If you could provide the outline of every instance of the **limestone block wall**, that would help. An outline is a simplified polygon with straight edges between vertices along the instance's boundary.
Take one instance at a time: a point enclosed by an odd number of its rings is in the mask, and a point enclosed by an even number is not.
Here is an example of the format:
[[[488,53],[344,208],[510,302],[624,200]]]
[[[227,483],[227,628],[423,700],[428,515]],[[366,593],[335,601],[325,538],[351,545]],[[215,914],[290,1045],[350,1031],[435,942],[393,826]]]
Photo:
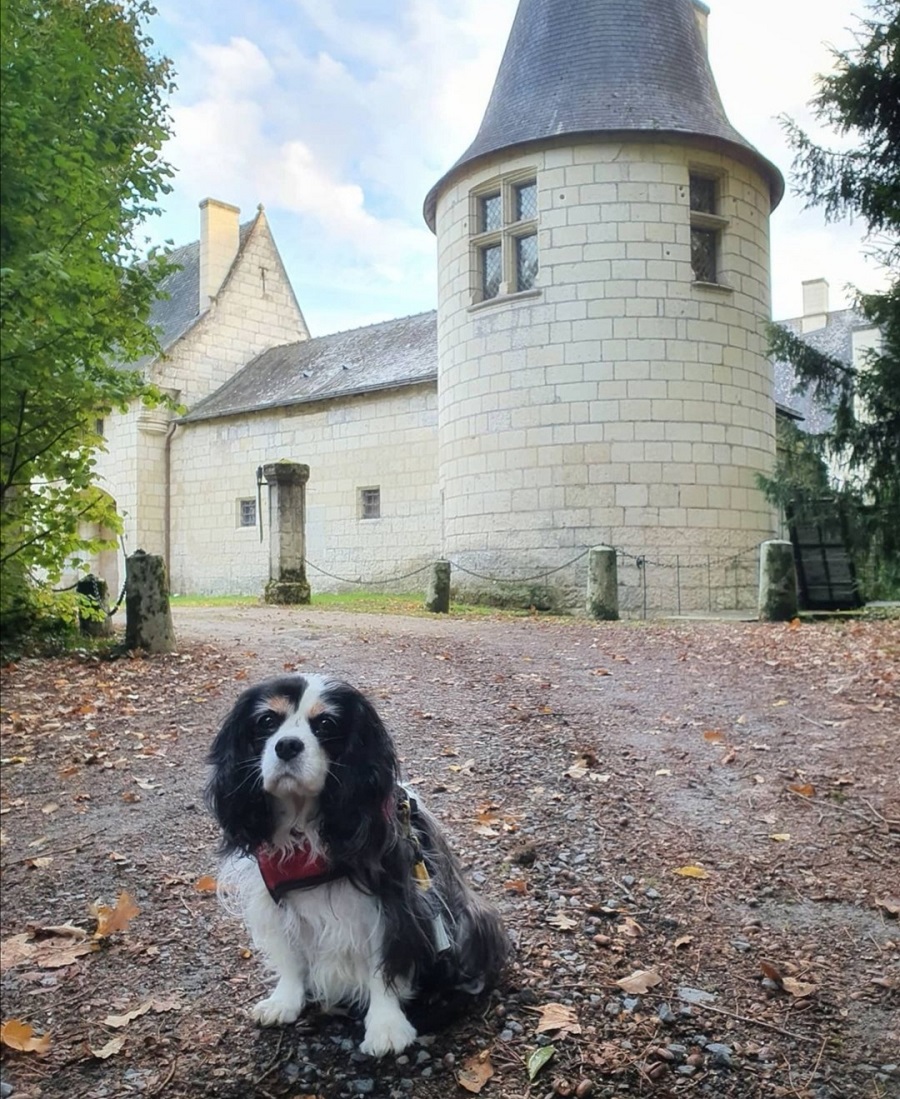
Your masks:
[[[189,407],[216,390],[259,353],[268,348],[308,338],[309,334],[287,279],[266,221],[262,217],[252,231],[232,272],[207,312],[183,339],[174,346],[166,357],[154,365],[153,380],[163,387],[178,393],[180,402]]]
[[[433,383],[282,410],[187,424],[178,429],[172,443],[172,514],[171,569],[173,592],[212,594],[260,594],[269,576],[269,545],[266,485],[262,493],[263,541],[257,528],[239,526],[239,499],[256,497],[256,468],[264,463],[286,459],[310,464],[306,498],[308,575],[313,594],[351,587],[317,570],[352,579],[386,579],[421,567],[436,558],[441,540],[437,472],[436,392]],[[380,488],[381,519],[360,518],[360,488]],[[424,574],[387,586],[387,590],[416,590],[426,583]]]
[[[764,324],[770,314],[768,262],[769,187],[753,168],[720,153],[674,144],[585,143],[540,149],[483,163],[443,191],[437,206],[439,293],[439,469],[444,502],[444,553],[470,567],[499,575],[559,565],[585,546],[606,542],[636,555],[684,554],[706,559],[725,557],[772,536],[774,516],[755,484],[755,473],[770,469],[775,453],[771,366],[764,354]],[[472,247],[472,190],[510,173],[534,174],[538,190],[538,290],[478,303],[477,266]],[[719,180],[719,214],[728,221],[721,235],[718,287],[694,283],[690,252],[689,172],[712,174]],[[576,568],[556,580],[580,593],[584,575]],[[739,585],[738,600],[753,605],[753,583]],[[710,584],[694,599],[705,605]]]

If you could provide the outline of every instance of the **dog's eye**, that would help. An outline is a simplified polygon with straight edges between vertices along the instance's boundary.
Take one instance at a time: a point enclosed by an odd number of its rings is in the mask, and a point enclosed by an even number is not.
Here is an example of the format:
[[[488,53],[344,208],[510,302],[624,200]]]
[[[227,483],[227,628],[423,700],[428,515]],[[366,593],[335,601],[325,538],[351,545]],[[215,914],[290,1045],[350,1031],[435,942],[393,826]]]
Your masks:
[[[319,716],[314,720],[314,728],[317,734],[322,735],[331,735],[338,731],[338,723],[336,718],[332,715],[326,713]]]
[[[256,721],[257,730],[263,733],[270,733],[279,727],[281,720],[280,716],[271,711],[267,711],[259,716]]]

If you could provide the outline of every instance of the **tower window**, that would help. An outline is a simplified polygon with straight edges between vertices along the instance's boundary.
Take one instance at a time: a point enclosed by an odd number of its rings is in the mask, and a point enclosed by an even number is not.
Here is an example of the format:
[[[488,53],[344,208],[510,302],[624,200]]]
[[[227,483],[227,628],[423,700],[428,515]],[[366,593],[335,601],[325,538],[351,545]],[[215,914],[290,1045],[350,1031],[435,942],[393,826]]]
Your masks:
[[[721,180],[713,176],[692,172],[689,176],[689,196],[691,239],[691,261],[694,281],[715,284],[721,282],[720,271],[721,236],[729,221],[721,216],[719,200]]]
[[[536,286],[539,266],[537,229],[538,197],[536,179],[518,174],[489,184],[487,189],[476,191],[472,197],[472,219],[476,229],[471,238],[473,262],[473,301],[482,301],[530,290]]]
[[[255,527],[257,523],[257,502],[254,497],[240,499],[238,502],[238,523],[240,527]]]

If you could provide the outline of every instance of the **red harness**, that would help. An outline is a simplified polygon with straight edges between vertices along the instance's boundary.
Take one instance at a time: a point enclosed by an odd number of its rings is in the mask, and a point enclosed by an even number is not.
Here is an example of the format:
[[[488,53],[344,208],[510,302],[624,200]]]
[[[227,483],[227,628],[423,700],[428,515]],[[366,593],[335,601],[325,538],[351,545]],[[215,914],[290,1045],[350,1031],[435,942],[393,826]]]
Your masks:
[[[293,890],[312,888],[344,877],[346,871],[332,866],[324,855],[313,855],[305,841],[286,852],[265,846],[256,850],[256,859],[263,879],[273,899],[277,902],[287,893]]]

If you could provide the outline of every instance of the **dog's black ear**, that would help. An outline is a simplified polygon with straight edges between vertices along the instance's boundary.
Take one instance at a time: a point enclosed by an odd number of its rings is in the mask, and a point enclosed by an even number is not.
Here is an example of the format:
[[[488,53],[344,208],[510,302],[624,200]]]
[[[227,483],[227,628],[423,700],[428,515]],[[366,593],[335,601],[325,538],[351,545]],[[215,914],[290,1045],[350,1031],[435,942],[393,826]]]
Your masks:
[[[366,888],[373,889],[384,870],[383,855],[396,841],[395,797],[399,768],[393,743],[383,723],[371,703],[354,688],[342,684],[331,687],[329,695],[341,714],[342,736],[332,761],[320,802],[324,836],[334,860],[351,868]]]
[[[258,753],[254,745],[252,731],[252,712],[256,699],[250,691],[244,693],[226,718],[214,741],[207,758],[213,769],[205,793],[206,803],[223,830],[222,853],[238,851],[249,853],[270,839],[273,825],[271,802],[263,787]]]

